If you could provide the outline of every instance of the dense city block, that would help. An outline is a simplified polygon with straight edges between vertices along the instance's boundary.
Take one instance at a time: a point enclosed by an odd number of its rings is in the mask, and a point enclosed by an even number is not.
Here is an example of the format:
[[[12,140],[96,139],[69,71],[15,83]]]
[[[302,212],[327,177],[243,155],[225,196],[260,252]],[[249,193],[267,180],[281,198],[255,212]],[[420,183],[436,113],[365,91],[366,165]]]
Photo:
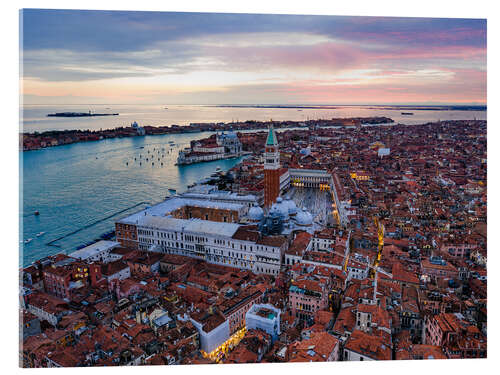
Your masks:
[[[367,121],[358,118],[301,122],[245,122],[221,126],[194,124],[186,130],[218,130],[218,134],[190,145],[198,158],[191,162],[203,161],[203,154],[216,152],[247,156],[237,166],[166,200],[116,220],[114,238],[40,259],[20,271],[20,362],[22,367],[56,367],[222,363],[358,361],[463,358],[486,358],[487,349],[487,186],[486,121],[445,121],[409,126],[391,123],[387,118]],[[71,142],[176,130],[134,126],[92,133],[83,131],[22,135],[24,150]]]

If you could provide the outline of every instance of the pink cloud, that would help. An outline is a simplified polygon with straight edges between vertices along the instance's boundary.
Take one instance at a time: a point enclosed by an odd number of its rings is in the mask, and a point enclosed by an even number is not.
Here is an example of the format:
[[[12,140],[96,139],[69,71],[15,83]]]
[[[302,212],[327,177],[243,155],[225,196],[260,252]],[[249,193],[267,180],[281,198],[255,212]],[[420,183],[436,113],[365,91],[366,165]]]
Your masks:
[[[460,74],[458,80],[448,85],[436,84],[425,85],[411,84],[404,82],[389,84],[379,84],[367,85],[363,84],[341,85],[318,85],[305,82],[284,85],[278,89],[273,89],[278,93],[289,96],[292,102],[317,103],[368,103],[379,102],[383,103],[418,102],[427,102],[431,101],[440,102],[470,103],[471,102],[486,103],[486,92],[485,87],[479,77],[471,81],[466,79],[471,73],[473,77],[477,74],[469,71]]]
[[[452,45],[421,47],[362,48],[351,44],[340,42],[327,42],[313,45],[299,46],[292,45],[269,47],[222,47],[214,48],[209,52],[224,64],[223,69],[232,70],[246,70],[250,69],[259,70],[276,68],[305,69],[312,71],[327,71],[333,73],[346,70],[361,69],[406,69],[411,70],[417,67],[432,65],[438,66],[443,69],[451,65],[474,63],[480,68],[486,65],[486,48],[469,46],[470,47],[460,47]]]

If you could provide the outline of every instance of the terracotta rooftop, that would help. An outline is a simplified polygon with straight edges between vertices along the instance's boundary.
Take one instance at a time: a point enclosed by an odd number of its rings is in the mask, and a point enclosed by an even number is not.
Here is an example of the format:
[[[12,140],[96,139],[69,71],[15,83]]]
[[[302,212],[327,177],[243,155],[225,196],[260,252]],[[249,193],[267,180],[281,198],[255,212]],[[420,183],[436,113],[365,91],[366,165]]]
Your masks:
[[[335,337],[326,332],[312,332],[310,339],[301,341],[290,346],[290,362],[298,362],[311,361],[318,362],[327,361],[332,353],[339,344],[339,340]]]
[[[247,226],[240,226],[233,235],[232,238],[238,240],[257,242],[258,241],[260,237],[260,233],[252,228]]]
[[[191,318],[197,322],[202,323],[202,330],[207,333],[211,331],[225,322],[226,320],[220,312],[216,311],[211,314],[205,311],[200,312],[191,314]]]
[[[264,236],[257,241],[256,243],[259,245],[269,246],[274,247],[280,247],[287,242],[286,238],[283,236],[276,235],[278,236]]]
[[[345,349],[353,351],[364,356],[366,356],[375,360],[391,360],[392,355],[392,351],[390,347],[385,343],[383,338],[378,336],[371,335],[359,330],[355,330],[347,340],[345,345]]]

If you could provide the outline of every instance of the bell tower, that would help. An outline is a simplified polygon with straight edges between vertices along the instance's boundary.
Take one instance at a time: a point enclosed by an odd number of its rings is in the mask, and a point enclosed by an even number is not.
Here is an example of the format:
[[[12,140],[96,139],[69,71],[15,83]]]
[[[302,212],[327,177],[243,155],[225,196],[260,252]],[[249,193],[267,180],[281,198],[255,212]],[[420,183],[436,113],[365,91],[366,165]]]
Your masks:
[[[265,146],[264,163],[264,207],[270,207],[275,202],[279,195],[280,191],[280,156],[277,138],[272,123],[269,128]]]

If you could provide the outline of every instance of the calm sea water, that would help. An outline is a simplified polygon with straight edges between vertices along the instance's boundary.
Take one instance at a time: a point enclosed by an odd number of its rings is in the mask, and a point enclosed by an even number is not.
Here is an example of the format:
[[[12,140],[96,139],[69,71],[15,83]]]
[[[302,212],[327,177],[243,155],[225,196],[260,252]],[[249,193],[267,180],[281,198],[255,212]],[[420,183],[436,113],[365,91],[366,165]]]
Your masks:
[[[71,129],[90,129],[95,130],[113,128],[120,126],[128,126],[136,120],[140,125],[185,125],[198,122],[224,122],[254,120],[266,121],[270,119],[300,121],[310,119],[322,119],[348,117],[385,116],[391,118],[396,122],[407,124],[418,124],[430,121],[456,119],[486,119],[486,111],[448,111],[426,110],[411,110],[414,116],[407,116],[401,115],[402,110],[352,106],[329,109],[266,108],[245,108],[204,106],[170,105],[166,106],[152,105],[66,105],[62,106],[44,105],[25,105],[21,111],[21,129],[26,132]],[[96,113],[119,113],[119,116],[96,117],[90,118],[62,118],[46,117],[48,113],[61,112],[87,112],[90,110]]]
[[[115,139],[61,146],[48,149],[26,152],[21,155],[21,198],[20,216],[21,226],[20,241],[30,238],[34,239],[29,244],[21,244],[21,263],[25,265],[44,256],[60,252],[71,252],[79,245],[94,239],[103,233],[112,229],[117,218],[159,201],[169,194],[169,188],[182,192],[191,184],[211,175],[217,167],[227,171],[242,159],[230,159],[179,167],[174,165],[179,148],[188,146],[189,140],[207,137],[210,133],[197,133],[195,134],[149,136],[137,138]],[[100,223],[57,242],[60,248],[46,245],[52,240],[106,217],[108,218]],[[37,210],[41,213],[38,217],[32,214]],[[142,202],[146,202],[128,210],[126,209]],[[122,210],[127,210],[120,214],[109,217]],[[172,147],[168,141],[173,141],[176,145]],[[47,232],[41,236],[35,236],[41,232]]]
[[[77,246],[95,239],[101,234],[114,228],[114,222],[117,218],[164,199],[170,188],[182,192],[191,184],[211,175],[217,167],[227,171],[241,159],[223,160],[179,167],[174,165],[179,149],[187,146],[190,140],[208,137],[209,132],[114,139],[62,146],[20,153],[20,242],[29,238],[33,239],[29,244],[20,244],[20,264],[27,265],[38,258],[60,252],[73,252]],[[486,119],[486,112],[464,111],[411,111],[416,115],[408,117],[400,115],[400,110],[388,110],[360,108],[348,108],[336,110],[302,109],[221,108],[198,106],[158,106],[83,106],[25,106],[22,110],[21,130],[30,132],[37,131],[71,129],[101,129],[127,125],[134,121],[142,125],[155,125],[188,124],[192,122],[213,122],[237,120],[301,120],[309,118],[323,118],[357,116],[388,116],[396,121],[409,124],[448,119]],[[89,111],[98,112],[120,112],[119,116],[96,118],[47,118],[45,114],[64,111]],[[56,243],[59,247],[47,246],[48,242],[105,218],[106,219]],[[37,210],[41,213],[38,217],[32,214]],[[154,166],[151,160],[150,155],[154,155]],[[36,236],[40,231],[46,234]]]

